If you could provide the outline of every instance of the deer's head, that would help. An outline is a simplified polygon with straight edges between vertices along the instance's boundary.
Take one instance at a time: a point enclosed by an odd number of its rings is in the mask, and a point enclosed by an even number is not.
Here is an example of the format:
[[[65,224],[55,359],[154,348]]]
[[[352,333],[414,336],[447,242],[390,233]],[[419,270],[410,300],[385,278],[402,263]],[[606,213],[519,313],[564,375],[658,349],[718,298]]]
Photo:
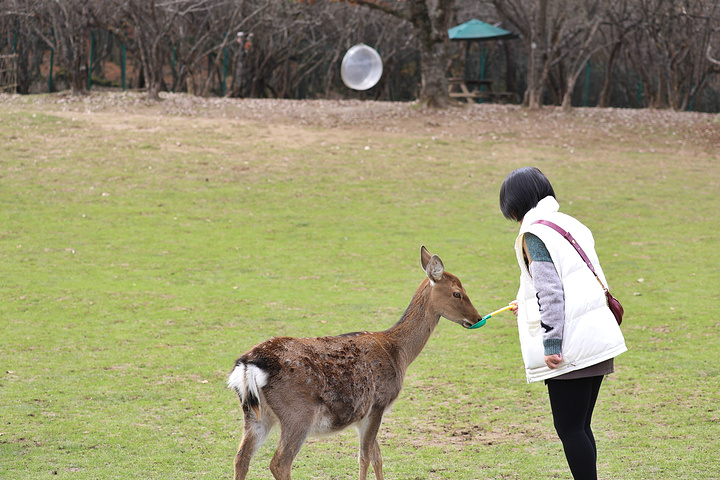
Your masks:
[[[421,264],[430,282],[430,302],[439,315],[464,327],[468,328],[481,320],[481,316],[471,302],[459,279],[455,276],[445,271],[443,263],[437,255],[433,255],[423,246],[421,250]]]

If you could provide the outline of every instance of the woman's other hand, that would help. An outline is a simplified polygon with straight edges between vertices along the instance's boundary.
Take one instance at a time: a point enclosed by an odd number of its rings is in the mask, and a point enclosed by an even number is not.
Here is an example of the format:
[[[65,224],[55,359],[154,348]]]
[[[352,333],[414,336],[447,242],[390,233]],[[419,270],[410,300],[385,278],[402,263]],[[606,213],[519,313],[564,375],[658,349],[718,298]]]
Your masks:
[[[548,368],[553,369],[557,368],[562,362],[562,356],[558,354],[554,354],[556,355],[546,355],[545,358],[545,362],[548,367]]]
[[[518,304],[516,300],[512,302],[510,302],[511,307],[512,306],[511,310],[517,317],[518,313]]]

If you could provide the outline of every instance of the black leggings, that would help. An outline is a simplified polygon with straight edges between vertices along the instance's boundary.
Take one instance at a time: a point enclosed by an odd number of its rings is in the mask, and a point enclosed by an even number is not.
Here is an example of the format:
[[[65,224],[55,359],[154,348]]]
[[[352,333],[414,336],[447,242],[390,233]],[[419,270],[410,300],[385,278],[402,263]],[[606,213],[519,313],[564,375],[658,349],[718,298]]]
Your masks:
[[[552,410],[555,428],[562,442],[569,467],[575,480],[597,480],[597,450],[595,441],[591,428],[592,415],[603,378],[602,376],[567,380],[550,380],[546,381]]]

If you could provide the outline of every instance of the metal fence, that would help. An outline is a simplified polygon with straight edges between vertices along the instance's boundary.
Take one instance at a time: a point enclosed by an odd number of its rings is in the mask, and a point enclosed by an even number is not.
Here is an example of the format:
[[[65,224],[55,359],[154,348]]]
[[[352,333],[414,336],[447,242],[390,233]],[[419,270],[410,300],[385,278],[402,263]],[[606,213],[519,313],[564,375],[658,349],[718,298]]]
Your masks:
[[[17,88],[17,70],[18,58],[17,54],[8,54],[6,55],[0,55],[0,92],[5,93],[15,93]]]

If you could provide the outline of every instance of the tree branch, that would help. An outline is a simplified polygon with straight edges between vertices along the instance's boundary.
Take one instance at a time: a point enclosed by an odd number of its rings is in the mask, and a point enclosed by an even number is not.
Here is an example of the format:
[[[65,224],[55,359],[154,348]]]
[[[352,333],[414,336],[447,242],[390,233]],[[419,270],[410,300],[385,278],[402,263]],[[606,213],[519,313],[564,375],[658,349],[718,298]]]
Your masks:
[[[716,65],[720,66],[720,60],[714,59],[711,55],[711,45],[709,42],[707,48],[706,52],[706,56],[707,60]]]
[[[377,10],[395,17],[405,21],[410,21],[411,19],[409,15],[405,12],[400,11],[396,10],[378,2],[375,2],[371,0],[354,0],[352,3],[372,9]]]

